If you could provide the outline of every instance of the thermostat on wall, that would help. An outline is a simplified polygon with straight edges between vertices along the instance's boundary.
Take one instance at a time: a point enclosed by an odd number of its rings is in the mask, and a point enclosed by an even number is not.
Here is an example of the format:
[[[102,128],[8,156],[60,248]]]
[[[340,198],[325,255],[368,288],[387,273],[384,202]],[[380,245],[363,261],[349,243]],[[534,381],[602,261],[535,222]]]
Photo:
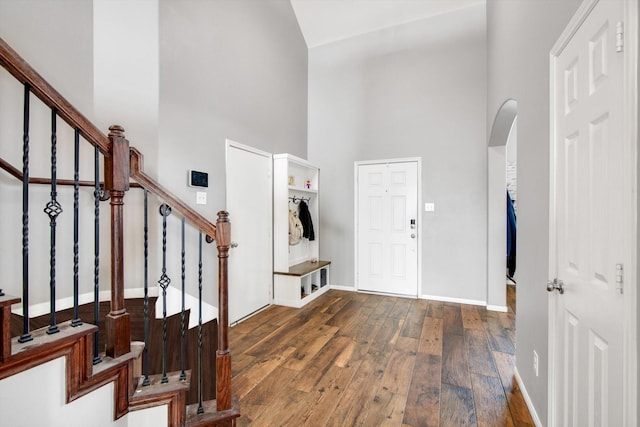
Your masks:
[[[194,187],[208,187],[208,173],[193,170],[189,170],[188,179],[188,185]]]

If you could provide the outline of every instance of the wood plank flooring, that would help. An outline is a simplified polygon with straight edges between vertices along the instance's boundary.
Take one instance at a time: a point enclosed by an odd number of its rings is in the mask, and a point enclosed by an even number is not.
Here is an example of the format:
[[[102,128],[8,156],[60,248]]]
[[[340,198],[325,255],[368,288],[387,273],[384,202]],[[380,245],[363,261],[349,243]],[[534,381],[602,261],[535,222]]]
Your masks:
[[[241,414],[238,426],[385,426],[413,427],[422,426],[534,426],[533,422],[513,375],[515,356],[515,287],[509,286],[508,299],[509,313],[488,312],[484,307],[382,296],[332,290],[301,309],[273,306],[230,329],[230,344],[233,355],[233,392],[240,398]]]

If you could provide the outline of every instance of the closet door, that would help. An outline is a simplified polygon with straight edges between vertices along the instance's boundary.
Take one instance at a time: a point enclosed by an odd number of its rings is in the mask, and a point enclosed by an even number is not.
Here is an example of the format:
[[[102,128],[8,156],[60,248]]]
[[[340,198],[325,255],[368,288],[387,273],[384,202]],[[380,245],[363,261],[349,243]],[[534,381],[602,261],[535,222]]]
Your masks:
[[[229,322],[234,323],[270,304],[273,284],[272,269],[273,262],[272,237],[272,155],[232,141],[227,140],[226,151],[226,205],[230,216],[232,241],[238,245],[230,250],[229,265]]]

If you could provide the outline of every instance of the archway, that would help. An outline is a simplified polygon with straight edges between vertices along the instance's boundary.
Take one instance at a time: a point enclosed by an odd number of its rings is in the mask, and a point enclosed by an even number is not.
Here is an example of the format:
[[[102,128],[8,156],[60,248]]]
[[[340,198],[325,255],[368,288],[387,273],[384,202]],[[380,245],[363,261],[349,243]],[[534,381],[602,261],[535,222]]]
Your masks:
[[[488,145],[488,199],[487,203],[488,209],[487,215],[488,223],[487,289],[487,309],[507,312],[506,293],[506,243],[507,239],[506,230],[506,193],[507,177],[506,170],[507,142],[512,131],[517,117],[517,101],[510,99],[503,103],[494,120]]]

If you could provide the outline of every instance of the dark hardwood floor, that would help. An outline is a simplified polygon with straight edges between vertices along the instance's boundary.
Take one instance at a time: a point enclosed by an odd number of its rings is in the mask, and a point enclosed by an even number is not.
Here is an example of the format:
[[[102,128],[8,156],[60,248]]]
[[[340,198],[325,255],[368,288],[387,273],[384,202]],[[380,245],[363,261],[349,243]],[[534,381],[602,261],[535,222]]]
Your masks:
[[[239,426],[444,426],[534,426],[533,422],[513,375],[515,352],[515,288],[510,286],[508,294],[509,313],[489,312],[484,307],[345,292],[332,290],[301,309],[273,306],[230,329],[230,341],[233,354],[233,391],[240,399],[242,415],[238,422]]]

